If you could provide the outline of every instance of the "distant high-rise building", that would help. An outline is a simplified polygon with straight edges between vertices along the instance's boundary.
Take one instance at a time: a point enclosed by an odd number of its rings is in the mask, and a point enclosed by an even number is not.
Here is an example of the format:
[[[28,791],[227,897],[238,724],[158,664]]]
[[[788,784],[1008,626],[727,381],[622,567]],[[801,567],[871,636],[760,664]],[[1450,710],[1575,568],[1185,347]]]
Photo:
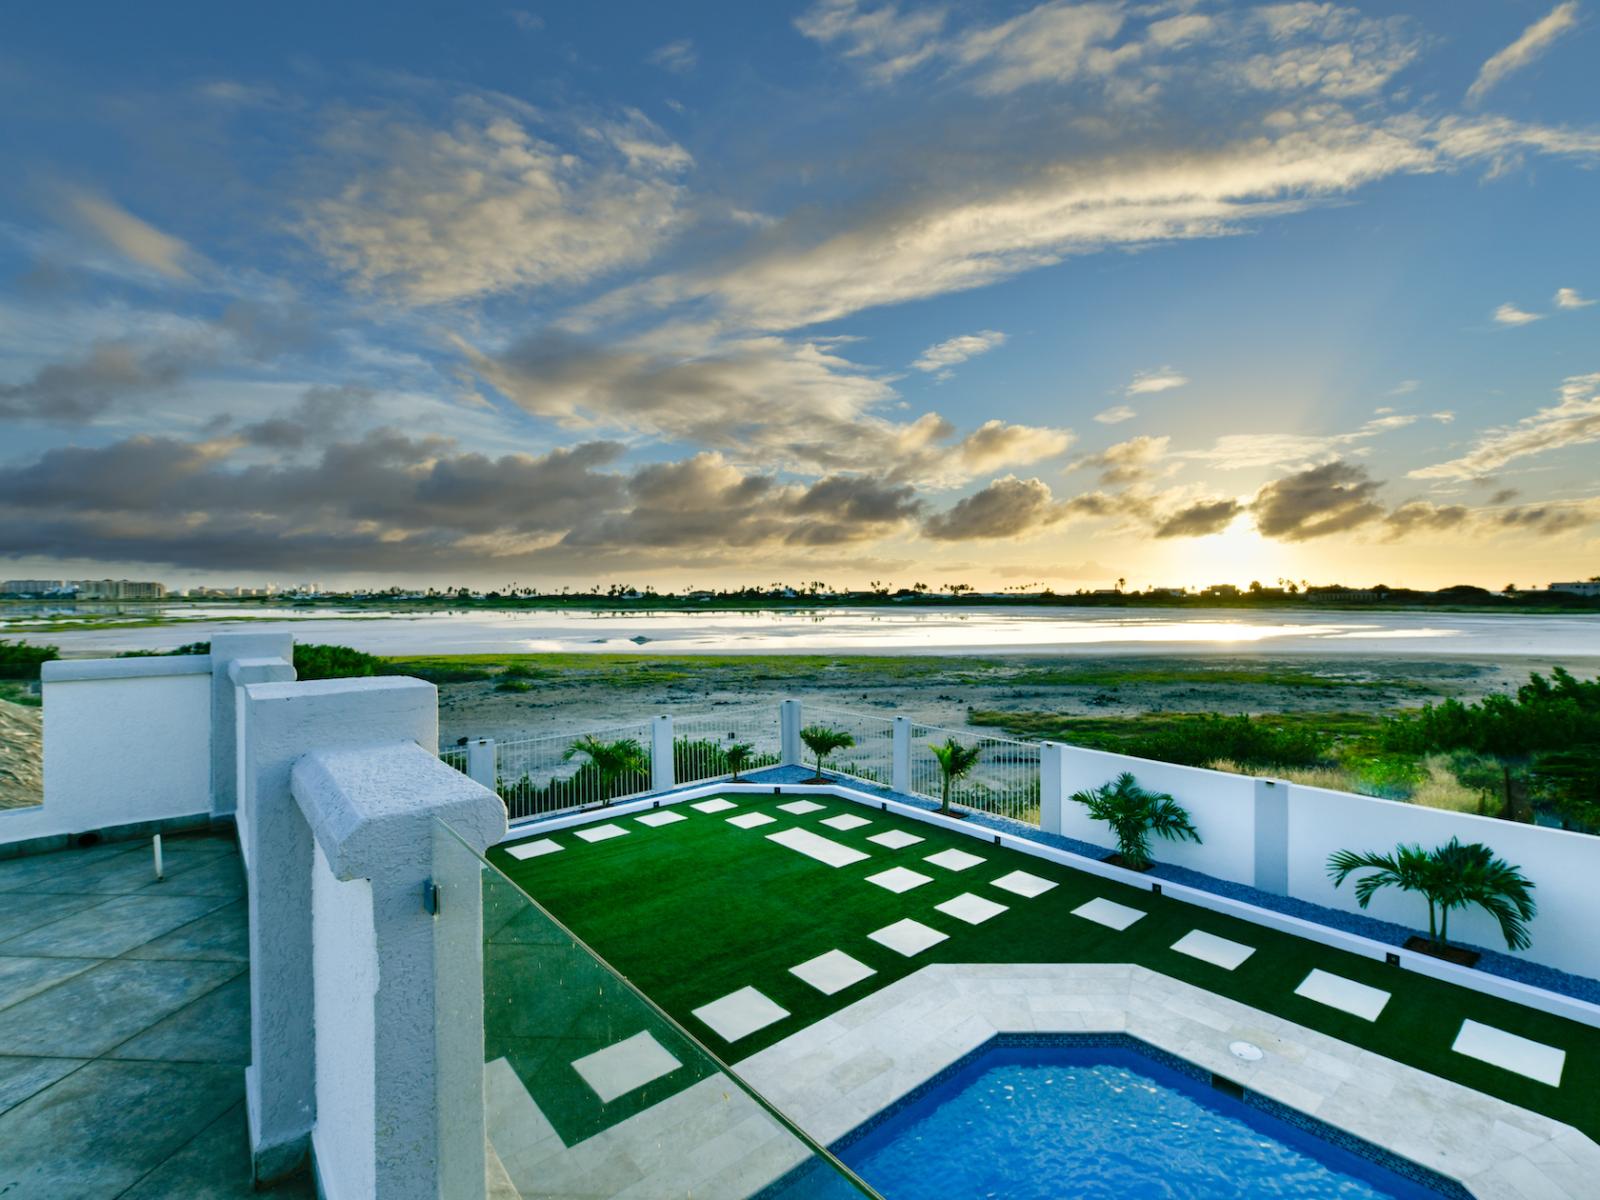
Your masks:
[[[66,586],[75,590],[79,599],[148,600],[165,598],[167,590],[164,584],[158,582],[102,579],[70,581]]]
[[[0,593],[12,595],[34,596],[63,591],[67,585],[65,581],[60,579],[49,580],[41,579],[13,579],[11,580],[0,580]]]
[[[1568,593],[1586,597],[1600,597],[1600,581],[1571,581],[1567,582],[1554,582],[1548,585],[1548,590]]]

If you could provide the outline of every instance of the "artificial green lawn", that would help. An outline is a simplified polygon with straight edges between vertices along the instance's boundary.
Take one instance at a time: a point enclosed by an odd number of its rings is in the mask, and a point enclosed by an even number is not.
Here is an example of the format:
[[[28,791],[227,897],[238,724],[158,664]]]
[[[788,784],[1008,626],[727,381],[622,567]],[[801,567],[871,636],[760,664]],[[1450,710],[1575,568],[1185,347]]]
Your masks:
[[[566,831],[550,834],[564,850],[524,862],[493,849],[492,862],[725,1061],[739,1060],[933,962],[1133,962],[1543,1114],[1600,1137],[1600,1030],[1500,1000],[955,833],[832,797],[814,797],[825,809],[796,817],[778,810],[789,796],[729,796],[740,808],[708,816],[678,804],[687,820],[653,829],[619,814],[628,836],[588,845]],[[1464,1017],[1567,1050],[1562,1086],[1555,1089],[1450,1050]],[[587,1014],[583,987],[564,987],[552,996],[527,995],[524,1003],[540,1007],[545,1028],[572,1031],[558,1049],[571,1059],[638,1031],[642,1024]],[[686,1086],[682,1071],[602,1109],[569,1068],[567,1084],[523,1074],[543,1108],[540,1087],[557,1091],[563,1132],[596,1129]],[[792,1015],[730,1045],[693,1017],[690,1010],[752,985]],[[1390,991],[1393,996],[1376,1022],[1368,1022],[1293,994],[1313,967]],[[837,947],[878,973],[831,996],[823,996],[788,969]],[[1231,973],[1173,951],[1169,946],[1195,928],[1256,947],[1256,953]],[[836,869],[766,839],[789,826],[802,828],[872,855],[868,860]],[[914,958],[904,958],[865,935],[908,916],[950,936]],[[1072,915],[1071,909],[1098,895],[1144,910],[1148,915],[1120,933]],[[976,927],[935,912],[935,905],[967,891],[1008,906],[1008,911]],[[896,864],[931,876],[933,881],[896,896],[864,879]],[[1060,884],[1032,900],[987,885],[1018,868]],[[954,873],[921,860],[952,846],[987,858],[982,865]],[[891,828],[905,829],[926,839],[897,852],[866,840]],[[748,830],[729,825],[725,818],[749,811],[769,812],[779,822]],[[871,824],[843,833],[819,823],[843,811],[869,817]]]

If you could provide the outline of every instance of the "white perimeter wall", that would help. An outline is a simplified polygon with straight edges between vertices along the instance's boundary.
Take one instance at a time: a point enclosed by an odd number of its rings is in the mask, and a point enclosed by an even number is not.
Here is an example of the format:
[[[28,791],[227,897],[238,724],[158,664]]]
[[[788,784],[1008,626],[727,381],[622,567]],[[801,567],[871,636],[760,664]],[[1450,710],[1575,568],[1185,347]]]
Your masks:
[[[1529,926],[1533,944],[1526,958],[1593,978],[1600,978],[1600,934],[1595,927],[1600,911],[1600,838],[1548,828],[1297,785],[1289,788],[1289,847],[1290,891],[1292,896],[1336,909],[1358,912],[1353,877],[1336,890],[1326,874],[1327,856],[1341,849],[1390,852],[1398,843],[1418,843],[1430,849],[1456,836],[1464,842],[1482,842],[1534,882],[1539,914]],[[1425,931],[1427,903],[1420,897],[1388,889],[1374,896],[1366,914]],[[1502,951],[1506,949],[1496,921],[1474,908],[1451,915],[1450,939]]]
[[[1091,819],[1085,806],[1070,800],[1075,792],[1102,787],[1123,772],[1131,772],[1144,790],[1171,794],[1183,805],[1203,840],[1200,845],[1151,837],[1151,851],[1156,860],[1254,887],[1256,855],[1255,838],[1255,779],[1250,777],[1134,758],[1109,752],[1067,747],[1064,756],[1061,834],[1098,845],[1115,847],[1108,825]]]
[[[374,1004],[379,978],[371,883],[364,879],[342,881],[335,878],[320,842],[315,846],[312,882],[316,1121],[313,1142],[319,1178],[327,1200],[358,1200],[376,1193],[374,1064],[375,1052]],[[435,1096],[417,1096],[417,1104],[432,1107]]]
[[[45,663],[43,674],[44,804],[39,808],[0,812],[0,843],[204,813],[210,812],[210,664],[206,655],[165,658],[70,661]]]

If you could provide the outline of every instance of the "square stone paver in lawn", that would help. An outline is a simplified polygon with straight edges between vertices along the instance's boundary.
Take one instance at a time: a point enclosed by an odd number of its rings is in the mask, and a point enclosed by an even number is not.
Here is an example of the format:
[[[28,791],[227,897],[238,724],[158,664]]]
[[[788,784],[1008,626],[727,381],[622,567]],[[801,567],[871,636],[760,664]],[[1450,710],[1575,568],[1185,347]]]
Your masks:
[[[1255,953],[1256,948],[1199,930],[1193,930],[1171,946],[1172,950],[1230,971],[1235,969]]]
[[[586,827],[574,830],[574,835],[585,842],[594,843],[628,835],[630,831],[612,822],[604,825]]]
[[[840,831],[847,831],[872,824],[870,820],[853,814],[845,813],[821,820],[821,824]]]
[[[1032,874],[1021,870],[1016,870],[993,881],[991,886],[1004,890],[1025,898],[1035,898],[1058,886],[1056,882]]]
[[[726,818],[727,823],[736,827],[744,829],[753,828],[775,823],[777,819],[769,814],[758,812],[749,812],[734,817]]]
[[[544,838],[517,843],[507,847],[506,851],[510,856],[519,860],[526,860],[561,851],[563,847],[552,839]]]
[[[1377,1020],[1390,998],[1391,993],[1318,969],[1313,969],[1295,990],[1296,994],[1328,1006],[1371,1021]]]
[[[0,1054],[87,1057],[99,1055],[242,972],[241,964],[229,962],[112,960],[75,976],[20,1003],[0,1011]]]
[[[1147,914],[1143,911],[1103,898],[1095,898],[1072,910],[1074,915],[1118,931],[1124,930]]]
[[[728,811],[737,807],[735,803],[720,797],[692,803],[690,807],[702,813],[711,814]]]
[[[841,951],[834,949],[792,968],[790,972],[826,995],[832,995],[875,974],[875,970]]]
[[[725,1041],[733,1042],[788,1016],[788,1012],[753,987],[746,987],[693,1010],[693,1015],[709,1027]]]
[[[640,824],[650,827],[658,827],[687,820],[682,813],[669,810],[661,810],[641,815],[636,818]]]
[[[780,810],[797,816],[823,810],[826,806],[809,800],[797,800],[777,806]]]
[[[969,924],[976,925],[986,921],[1006,911],[1008,907],[970,893],[964,893],[950,900],[935,906],[938,910]]]
[[[642,1031],[629,1038],[573,1061],[572,1066],[597,1095],[602,1103],[607,1103],[679,1068],[681,1064],[647,1031]]]
[[[926,857],[924,861],[951,871],[963,871],[987,861],[982,857],[956,849],[948,849]]]
[[[925,838],[900,830],[889,830],[867,837],[868,841],[892,850],[897,850],[922,842]]]
[[[1463,1023],[1451,1049],[1455,1051],[1552,1086],[1559,1086],[1565,1063],[1566,1051],[1509,1033],[1491,1026],[1467,1019]]]
[[[836,868],[866,860],[871,856],[865,853],[802,829],[793,828],[765,836],[770,840]]]
[[[869,938],[906,957],[911,957],[948,938],[946,934],[910,918],[906,918],[868,934]]]
[[[895,867],[867,877],[866,881],[898,894],[932,881],[931,877],[903,867]]]

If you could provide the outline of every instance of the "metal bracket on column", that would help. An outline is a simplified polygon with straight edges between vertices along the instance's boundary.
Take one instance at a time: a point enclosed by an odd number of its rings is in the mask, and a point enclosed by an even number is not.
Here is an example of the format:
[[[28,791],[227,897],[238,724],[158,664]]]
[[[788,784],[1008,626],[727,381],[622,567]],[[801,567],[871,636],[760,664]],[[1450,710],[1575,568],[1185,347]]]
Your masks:
[[[423,908],[431,915],[437,917],[441,910],[441,894],[438,885],[431,879],[423,883]]]

